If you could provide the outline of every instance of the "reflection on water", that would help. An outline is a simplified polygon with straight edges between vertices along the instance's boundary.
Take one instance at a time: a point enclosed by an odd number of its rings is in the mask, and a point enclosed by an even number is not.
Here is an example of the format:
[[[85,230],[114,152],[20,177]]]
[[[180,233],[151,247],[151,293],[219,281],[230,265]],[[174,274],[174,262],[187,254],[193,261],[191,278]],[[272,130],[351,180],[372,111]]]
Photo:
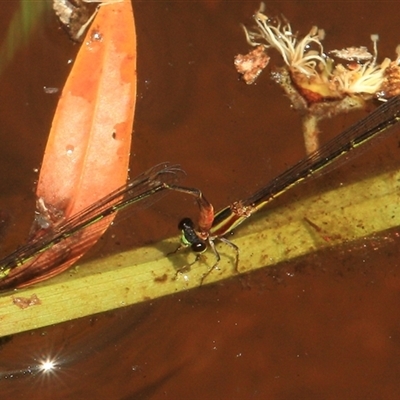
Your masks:
[[[400,395],[399,372],[400,329],[397,316],[400,298],[397,239],[395,231],[385,238],[318,253],[304,259],[237,279],[118,311],[14,336],[2,342],[0,349],[0,390],[5,398],[44,399],[64,398],[87,399],[229,398],[316,399],[398,399]],[[164,2],[134,2],[137,23],[139,96],[132,156],[132,176],[164,160],[182,164],[188,174],[187,185],[201,187],[218,208],[247,195],[303,156],[299,116],[290,110],[288,101],[265,74],[252,88],[240,82],[233,66],[233,55],[248,51],[240,23],[251,24],[251,15],[259,6],[258,1]],[[8,247],[22,242],[32,220],[34,199],[32,190],[58,95],[45,93],[42,87],[61,87],[77,47],[66,39],[56,20],[47,15],[32,37],[30,44],[15,55],[14,61],[1,77],[1,108],[0,184],[2,195],[0,207],[14,215]],[[380,33],[380,55],[389,57],[400,39],[393,34],[397,21],[391,3],[346,2],[346,16],[336,2],[310,2],[278,1],[270,4],[272,15],[283,14],[304,33],[313,23],[327,30],[327,48],[341,48],[369,42],[370,33]],[[180,201],[170,195],[167,200],[121,225],[104,242],[101,252],[123,248],[176,233],[176,223],[184,214],[195,213],[192,198]],[[390,163],[393,169],[398,163],[398,137],[383,141],[376,149],[337,171],[283,196],[279,204],[292,201],[310,191],[342,184]],[[322,126],[327,136],[335,134],[358,116],[350,115]],[[0,18],[6,22],[18,2],[7,2],[0,12]]]

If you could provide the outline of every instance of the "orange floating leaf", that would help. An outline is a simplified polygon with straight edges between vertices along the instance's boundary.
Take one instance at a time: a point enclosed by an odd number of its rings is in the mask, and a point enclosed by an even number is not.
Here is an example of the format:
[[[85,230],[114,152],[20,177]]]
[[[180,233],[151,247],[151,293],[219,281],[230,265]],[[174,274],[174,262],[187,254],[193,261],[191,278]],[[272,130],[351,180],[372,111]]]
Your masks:
[[[124,184],[127,180],[131,138],[136,96],[136,35],[131,0],[117,2],[103,3],[89,28],[63,90],[53,121],[41,169],[37,190],[39,217],[36,222],[36,238],[49,229],[57,230],[57,224],[64,221]],[[46,279],[66,269],[89,249],[100,237],[112,221],[112,216],[106,218],[82,231],[79,235],[65,240],[43,253],[38,259],[10,271],[3,281],[14,281],[19,287]],[[25,279],[13,279],[14,274],[22,277],[24,271]],[[55,264],[49,269],[51,263]]]

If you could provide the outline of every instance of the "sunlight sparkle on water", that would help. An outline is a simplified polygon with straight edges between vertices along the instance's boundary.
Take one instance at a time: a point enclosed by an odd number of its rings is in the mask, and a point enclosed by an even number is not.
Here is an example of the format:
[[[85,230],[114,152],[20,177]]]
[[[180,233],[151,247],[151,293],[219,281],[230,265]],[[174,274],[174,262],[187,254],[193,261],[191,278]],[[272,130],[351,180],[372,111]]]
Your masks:
[[[40,370],[45,373],[49,372],[53,372],[56,367],[56,365],[54,361],[50,359],[48,359],[43,361],[42,361],[39,366]]]

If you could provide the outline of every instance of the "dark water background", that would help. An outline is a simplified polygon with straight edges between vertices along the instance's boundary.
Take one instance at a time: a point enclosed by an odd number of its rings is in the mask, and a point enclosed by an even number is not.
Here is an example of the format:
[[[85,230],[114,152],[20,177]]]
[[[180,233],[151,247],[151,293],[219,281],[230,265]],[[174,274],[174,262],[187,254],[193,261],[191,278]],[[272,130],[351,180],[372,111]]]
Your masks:
[[[241,399],[400,399],[400,285],[398,240],[394,231],[371,240],[317,253],[305,258],[236,279],[117,311],[5,338],[0,349],[0,397],[6,399]],[[138,95],[131,169],[132,176],[161,161],[180,162],[189,175],[185,184],[202,188],[218,208],[247,195],[303,156],[299,116],[293,112],[279,89],[265,73],[253,87],[240,82],[233,67],[233,55],[249,50],[239,23],[251,24],[251,16],[258,7],[258,1],[134,1],[138,40]],[[26,46],[20,49],[0,77],[0,199],[1,217],[8,221],[2,254],[25,240],[34,211],[34,184],[58,96],[46,94],[42,86],[61,88],[78,47],[69,41],[49,10],[43,17]],[[395,1],[270,1],[266,11],[273,15],[285,14],[294,29],[305,35],[313,24],[324,28],[327,35],[324,45],[329,49],[358,45],[370,46],[370,33],[380,33],[379,55],[395,58],[394,48],[400,41],[398,7]],[[121,250],[176,234],[176,223],[182,216],[182,210],[189,215],[196,213],[192,199],[180,200],[173,194],[150,209],[136,214],[109,233],[97,247],[97,255]],[[399,136],[395,134],[357,159],[328,175],[284,195],[279,203],[284,204],[328,184],[335,186],[399,164]],[[334,135],[361,115],[351,114],[323,124],[326,137]],[[3,2],[0,11],[0,38],[4,37],[9,20],[18,7],[18,1]],[[39,361],[53,358],[58,366],[52,374],[32,373]]]

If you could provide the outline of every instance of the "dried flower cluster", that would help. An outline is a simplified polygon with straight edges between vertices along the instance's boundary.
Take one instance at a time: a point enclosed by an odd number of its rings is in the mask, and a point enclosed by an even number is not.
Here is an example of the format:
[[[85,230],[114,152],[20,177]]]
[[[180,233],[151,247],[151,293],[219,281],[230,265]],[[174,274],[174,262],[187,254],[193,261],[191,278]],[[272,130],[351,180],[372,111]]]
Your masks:
[[[267,53],[271,48],[279,52],[285,64],[283,68],[274,69],[272,76],[283,88],[291,100],[295,109],[300,110],[305,118],[309,120],[311,116],[315,119],[312,130],[316,131],[317,120],[335,115],[356,108],[364,108],[365,101],[375,98],[384,100],[394,96],[400,94],[400,46],[396,48],[397,58],[393,61],[386,57],[381,63],[377,63],[377,47],[378,35],[370,35],[373,43],[373,53],[371,54],[366,47],[351,47],[341,50],[335,50],[325,53],[321,42],[324,37],[324,31],[313,26],[307,35],[302,38],[293,32],[291,25],[285,18],[270,18],[264,14],[264,3],[253,17],[257,25],[251,29],[244,28],[248,43],[257,49],[244,56],[240,55],[236,56],[235,63],[238,72],[242,74],[245,82],[249,84],[253,83],[269,60]],[[313,151],[316,145],[312,145],[309,151]]]
[[[374,96],[380,98],[392,97],[400,92],[397,82],[400,76],[400,46],[396,49],[397,57],[393,62],[386,57],[381,64],[377,64],[377,47],[378,35],[371,35],[373,46],[373,54],[369,53],[366,47],[351,47],[346,49],[329,51],[329,56],[325,53],[321,42],[324,37],[324,31],[314,26],[307,35],[302,38],[298,38],[297,34],[293,32],[290,23],[286,20],[272,19],[262,13],[263,5],[254,17],[257,24],[253,31],[245,28],[246,37],[249,44],[257,48],[261,45],[265,52],[272,48],[279,52],[289,71],[293,83],[300,90],[304,88],[313,91],[319,97],[337,99],[347,95],[361,95],[367,98]],[[336,58],[348,62],[345,64],[336,62]],[[392,85],[395,79],[396,85]]]

